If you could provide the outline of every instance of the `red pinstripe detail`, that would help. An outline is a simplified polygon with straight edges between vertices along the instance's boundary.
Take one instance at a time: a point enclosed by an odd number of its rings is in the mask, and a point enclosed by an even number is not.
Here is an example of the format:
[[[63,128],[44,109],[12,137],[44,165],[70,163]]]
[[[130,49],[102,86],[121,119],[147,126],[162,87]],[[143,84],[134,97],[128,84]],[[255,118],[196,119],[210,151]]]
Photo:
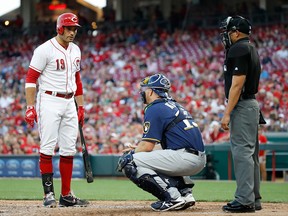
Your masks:
[[[39,98],[39,103],[38,101],[39,108],[38,112],[39,111],[37,114],[38,121],[38,125],[39,137],[41,141],[42,139],[42,130],[41,117],[40,112],[41,114],[41,108],[42,96],[40,93]]]
[[[70,57],[70,62],[71,74],[70,79],[72,84],[73,75],[72,72],[73,61],[72,63],[71,59]],[[72,50],[73,49],[70,49],[70,55]],[[72,92],[72,91],[71,87],[69,91]]]

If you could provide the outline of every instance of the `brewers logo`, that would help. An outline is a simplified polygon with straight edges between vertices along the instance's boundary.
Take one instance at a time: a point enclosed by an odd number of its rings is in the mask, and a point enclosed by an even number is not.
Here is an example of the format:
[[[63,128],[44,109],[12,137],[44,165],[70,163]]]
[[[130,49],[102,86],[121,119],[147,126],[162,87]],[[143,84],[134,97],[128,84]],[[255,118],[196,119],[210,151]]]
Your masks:
[[[144,122],[143,127],[143,131],[145,134],[148,133],[148,132],[150,128],[150,122]]]

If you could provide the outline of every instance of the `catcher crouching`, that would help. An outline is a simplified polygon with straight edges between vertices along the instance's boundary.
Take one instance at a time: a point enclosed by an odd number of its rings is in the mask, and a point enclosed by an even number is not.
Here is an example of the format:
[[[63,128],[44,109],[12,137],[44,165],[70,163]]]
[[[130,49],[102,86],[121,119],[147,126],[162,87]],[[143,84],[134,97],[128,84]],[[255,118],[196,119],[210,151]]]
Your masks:
[[[139,187],[157,197],[158,201],[151,204],[151,208],[155,211],[183,210],[195,205],[195,200],[192,193],[192,188],[194,184],[190,177],[202,171],[206,163],[206,158],[202,136],[197,124],[187,110],[173,99],[169,94],[171,84],[168,78],[161,74],[156,74],[143,79],[140,84],[141,88],[140,91],[141,99],[146,106],[144,110],[143,134],[142,139],[137,146],[131,146],[124,150],[124,154],[119,158],[117,170],[124,173],[129,179]]]

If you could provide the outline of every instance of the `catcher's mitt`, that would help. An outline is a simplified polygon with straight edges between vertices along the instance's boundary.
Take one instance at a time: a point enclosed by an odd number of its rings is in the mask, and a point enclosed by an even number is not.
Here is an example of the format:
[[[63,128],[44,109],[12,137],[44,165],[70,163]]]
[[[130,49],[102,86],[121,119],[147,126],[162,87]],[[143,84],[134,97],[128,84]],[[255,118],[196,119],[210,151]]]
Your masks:
[[[116,169],[118,172],[122,172],[122,170],[126,165],[132,161],[133,161],[133,158],[134,150],[130,150],[132,151],[126,152],[121,156],[120,157],[118,161],[118,165],[117,165]]]

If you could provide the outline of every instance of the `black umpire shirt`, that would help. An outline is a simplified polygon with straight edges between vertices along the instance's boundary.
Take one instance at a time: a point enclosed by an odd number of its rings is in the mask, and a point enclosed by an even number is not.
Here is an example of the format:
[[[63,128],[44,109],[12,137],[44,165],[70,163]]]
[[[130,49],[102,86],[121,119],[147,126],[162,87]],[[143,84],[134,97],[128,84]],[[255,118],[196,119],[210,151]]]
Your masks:
[[[255,47],[249,41],[249,37],[243,38],[234,43],[227,52],[225,61],[224,66],[225,93],[226,98],[228,99],[229,93],[232,83],[232,79],[233,75],[246,75],[246,80],[243,87],[241,95],[245,97],[245,96],[249,96],[254,95],[258,92],[258,88],[261,70],[260,61],[259,56]]]

